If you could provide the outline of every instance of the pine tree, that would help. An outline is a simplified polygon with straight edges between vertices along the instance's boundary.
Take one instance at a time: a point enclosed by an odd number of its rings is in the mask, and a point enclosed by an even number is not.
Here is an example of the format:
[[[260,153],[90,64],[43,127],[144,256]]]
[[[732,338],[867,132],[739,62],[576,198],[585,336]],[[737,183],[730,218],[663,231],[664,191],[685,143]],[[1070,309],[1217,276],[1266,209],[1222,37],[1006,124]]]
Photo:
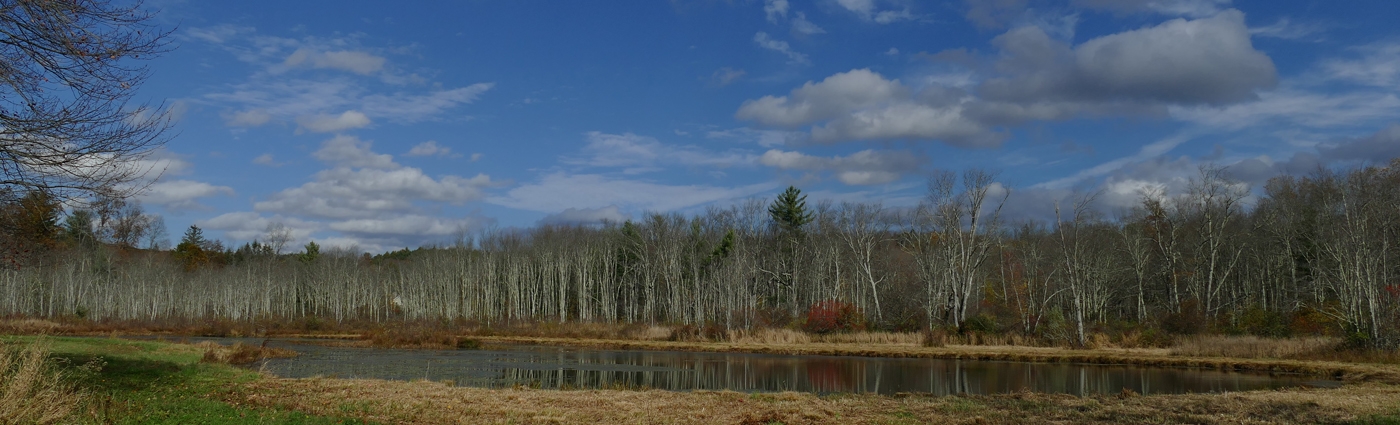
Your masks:
[[[784,232],[800,232],[802,226],[813,220],[813,214],[806,209],[806,196],[801,194],[800,190],[791,185],[787,190],[778,196],[770,206],[768,210],[775,224]]]

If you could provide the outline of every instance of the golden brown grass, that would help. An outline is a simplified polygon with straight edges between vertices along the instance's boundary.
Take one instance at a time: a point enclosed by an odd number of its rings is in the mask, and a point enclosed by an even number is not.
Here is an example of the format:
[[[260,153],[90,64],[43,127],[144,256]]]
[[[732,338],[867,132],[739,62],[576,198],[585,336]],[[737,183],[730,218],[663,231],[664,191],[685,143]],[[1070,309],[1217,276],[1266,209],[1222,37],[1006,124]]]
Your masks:
[[[1289,359],[1316,358],[1320,355],[1337,352],[1339,342],[1338,338],[1326,337],[1292,338],[1264,338],[1253,336],[1195,336],[1181,339],[1170,350],[1173,355],[1186,356]]]
[[[983,396],[906,396],[848,395],[819,396],[803,393],[749,394],[733,392],[695,392],[592,390],[562,391],[519,388],[498,390],[454,387],[441,383],[362,380],[266,378],[247,384],[245,390],[230,393],[231,402],[265,406],[280,406],[313,414],[340,415],[387,423],[430,424],[483,423],[878,423],[1225,423],[1338,423],[1390,412],[1400,403],[1400,387],[1374,384],[1354,385],[1328,390],[1301,389],[1220,394],[1137,396],[1131,393],[1090,397],[1029,393]]]
[[[24,347],[0,345],[0,424],[47,424],[70,420],[85,400],[85,394],[65,383],[61,371],[48,356],[48,347],[45,342],[35,342]]]
[[[194,345],[205,351],[200,361],[204,363],[217,363],[238,365],[251,363],[265,359],[276,358],[290,358],[298,355],[296,351],[274,347],[268,347],[264,344],[259,346],[239,342],[229,346],[222,345],[212,342],[206,341]]]

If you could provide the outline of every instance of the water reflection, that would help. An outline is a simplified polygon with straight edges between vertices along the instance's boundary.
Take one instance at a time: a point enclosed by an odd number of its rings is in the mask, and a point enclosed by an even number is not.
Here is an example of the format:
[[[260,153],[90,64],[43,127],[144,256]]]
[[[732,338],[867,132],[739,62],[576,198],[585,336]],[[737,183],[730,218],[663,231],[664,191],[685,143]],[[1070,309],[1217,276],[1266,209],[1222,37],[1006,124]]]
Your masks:
[[[797,391],[823,393],[877,393],[990,394],[1025,390],[1079,395],[1117,393],[1127,388],[1142,394],[1239,391],[1298,386],[1336,386],[1336,381],[1318,381],[1298,376],[1151,367],[961,360],[769,355],[763,354],[601,350],[532,346],[500,346],[485,350],[406,350],[328,347],[293,341],[275,341],[271,343],[301,352],[301,356],[290,359],[271,359],[255,366],[281,377],[323,377],[450,381],[458,385],[494,388],[520,386],[544,388],[652,388],[672,390],[731,390],[745,392]]]

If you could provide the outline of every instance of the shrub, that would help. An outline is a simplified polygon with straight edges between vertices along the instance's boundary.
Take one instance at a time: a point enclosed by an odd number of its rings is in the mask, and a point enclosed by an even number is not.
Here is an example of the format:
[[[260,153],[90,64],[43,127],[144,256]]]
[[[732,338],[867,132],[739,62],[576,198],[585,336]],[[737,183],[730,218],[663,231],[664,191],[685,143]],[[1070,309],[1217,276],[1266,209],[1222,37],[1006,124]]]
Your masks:
[[[854,305],[836,300],[828,300],[813,304],[808,310],[804,330],[814,333],[821,334],[836,332],[847,332],[864,328],[861,314]]]
[[[1000,328],[995,317],[989,314],[983,313],[969,318],[959,327],[959,332],[964,334],[971,333],[994,334],[1000,332]]]
[[[1200,311],[1198,304],[1195,300],[1190,300],[1182,303],[1178,312],[1169,313],[1164,316],[1161,321],[1161,328],[1165,331],[1173,334],[1184,335],[1191,335],[1201,333],[1206,329],[1207,319]]]

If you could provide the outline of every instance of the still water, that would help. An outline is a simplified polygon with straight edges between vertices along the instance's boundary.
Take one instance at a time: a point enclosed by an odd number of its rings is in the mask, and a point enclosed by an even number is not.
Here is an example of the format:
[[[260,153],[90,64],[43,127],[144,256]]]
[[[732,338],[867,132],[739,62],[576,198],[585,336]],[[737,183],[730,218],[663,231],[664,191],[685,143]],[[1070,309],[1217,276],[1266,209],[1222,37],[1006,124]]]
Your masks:
[[[320,377],[452,381],[455,385],[493,388],[522,386],[542,388],[651,388],[671,390],[730,390],[744,392],[799,391],[821,393],[882,393],[984,394],[1028,391],[1082,395],[1117,393],[1127,388],[1142,394],[1221,392],[1304,386],[1335,387],[1339,382],[1303,376],[1193,369],[1090,364],[820,356],[591,349],[545,346],[498,345],[479,350],[422,350],[339,347],[316,345],[303,341],[273,339],[268,344],[298,351],[300,356],[288,359],[271,359],[251,366],[281,377]],[[235,340],[214,339],[227,344]]]

